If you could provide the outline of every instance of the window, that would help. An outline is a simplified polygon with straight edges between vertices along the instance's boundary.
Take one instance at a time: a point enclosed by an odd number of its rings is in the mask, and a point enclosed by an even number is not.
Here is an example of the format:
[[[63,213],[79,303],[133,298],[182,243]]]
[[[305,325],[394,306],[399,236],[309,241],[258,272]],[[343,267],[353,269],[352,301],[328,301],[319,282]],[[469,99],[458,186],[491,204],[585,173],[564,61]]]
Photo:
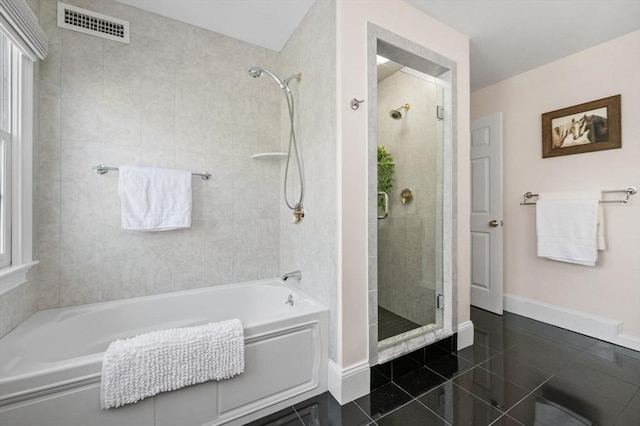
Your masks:
[[[6,37],[2,34],[0,37],[0,46],[1,76],[0,91],[2,99],[0,105],[0,268],[10,266],[11,262],[11,154],[12,137],[11,132],[11,109],[12,101],[11,90],[12,46]]]
[[[0,106],[0,295],[25,282],[27,270],[37,262],[32,262],[32,174],[33,78],[33,59],[25,53],[25,49],[17,43],[14,35],[6,30],[6,26],[0,26],[0,93],[1,97]]]

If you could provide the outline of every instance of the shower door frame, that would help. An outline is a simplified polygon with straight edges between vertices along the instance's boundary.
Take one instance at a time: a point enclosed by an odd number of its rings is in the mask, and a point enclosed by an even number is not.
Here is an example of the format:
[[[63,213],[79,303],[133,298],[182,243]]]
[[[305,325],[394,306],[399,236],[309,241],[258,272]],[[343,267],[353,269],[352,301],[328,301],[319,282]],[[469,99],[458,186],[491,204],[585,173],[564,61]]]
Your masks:
[[[456,261],[457,209],[456,201],[457,185],[456,181],[457,167],[457,123],[456,102],[457,86],[455,61],[376,25],[368,22],[367,35],[368,105],[368,215],[369,277],[368,281],[369,333],[369,364],[374,365],[391,360],[402,355],[450,336],[457,330],[457,303],[457,286],[455,270]],[[377,76],[376,57],[379,53],[393,61],[434,77],[443,88],[444,123],[443,121],[442,178],[442,256],[436,256],[441,263],[441,274],[436,280],[441,287],[444,298],[441,327],[426,326],[406,333],[406,337],[390,346],[380,346],[378,342],[378,278],[377,269],[378,263],[377,172]]]

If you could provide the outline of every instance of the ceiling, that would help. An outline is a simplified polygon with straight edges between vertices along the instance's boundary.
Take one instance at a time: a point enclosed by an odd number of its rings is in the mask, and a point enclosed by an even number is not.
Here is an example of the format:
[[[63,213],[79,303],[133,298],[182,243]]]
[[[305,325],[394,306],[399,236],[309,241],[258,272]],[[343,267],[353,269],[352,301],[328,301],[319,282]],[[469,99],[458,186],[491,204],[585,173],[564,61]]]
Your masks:
[[[523,72],[631,32],[640,29],[640,0],[404,0],[410,4],[469,37],[470,45],[471,91],[474,91]],[[282,49],[315,0],[117,0],[124,3],[277,51]]]

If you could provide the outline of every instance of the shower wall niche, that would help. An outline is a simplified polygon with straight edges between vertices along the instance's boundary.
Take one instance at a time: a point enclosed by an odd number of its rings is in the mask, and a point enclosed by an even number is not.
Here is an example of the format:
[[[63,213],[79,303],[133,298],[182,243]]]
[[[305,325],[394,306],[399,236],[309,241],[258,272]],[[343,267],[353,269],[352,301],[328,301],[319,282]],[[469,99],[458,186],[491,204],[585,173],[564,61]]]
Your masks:
[[[382,341],[402,333],[431,324],[440,326],[442,316],[437,315],[436,299],[438,292],[438,282],[442,282],[441,272],[442,256],[442,157],[443,121],[437,118],[437,108],[443,105],[443,88],[437,84],[435,78],[391,62],[379,65],[378,77],[377,142],[391,154],[395,163],[392,188],[388,194],[388,215],[383,219],[378,220],[378,291],[379,325],[378,340]],[[400,106],[401,118],[394,111]]]

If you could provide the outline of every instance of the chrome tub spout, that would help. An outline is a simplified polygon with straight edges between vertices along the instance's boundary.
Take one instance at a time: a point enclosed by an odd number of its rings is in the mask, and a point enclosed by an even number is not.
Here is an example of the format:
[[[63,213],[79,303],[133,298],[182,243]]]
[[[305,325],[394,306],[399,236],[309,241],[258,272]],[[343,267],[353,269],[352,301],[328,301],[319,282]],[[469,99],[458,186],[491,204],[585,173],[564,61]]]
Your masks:
[[[301,280],[301,272],[300,270],[296,270],[288,273],[286,273],[282,276],[282,280],[285,281],[289,279],[290,278],[294,278],[298,280]]]

